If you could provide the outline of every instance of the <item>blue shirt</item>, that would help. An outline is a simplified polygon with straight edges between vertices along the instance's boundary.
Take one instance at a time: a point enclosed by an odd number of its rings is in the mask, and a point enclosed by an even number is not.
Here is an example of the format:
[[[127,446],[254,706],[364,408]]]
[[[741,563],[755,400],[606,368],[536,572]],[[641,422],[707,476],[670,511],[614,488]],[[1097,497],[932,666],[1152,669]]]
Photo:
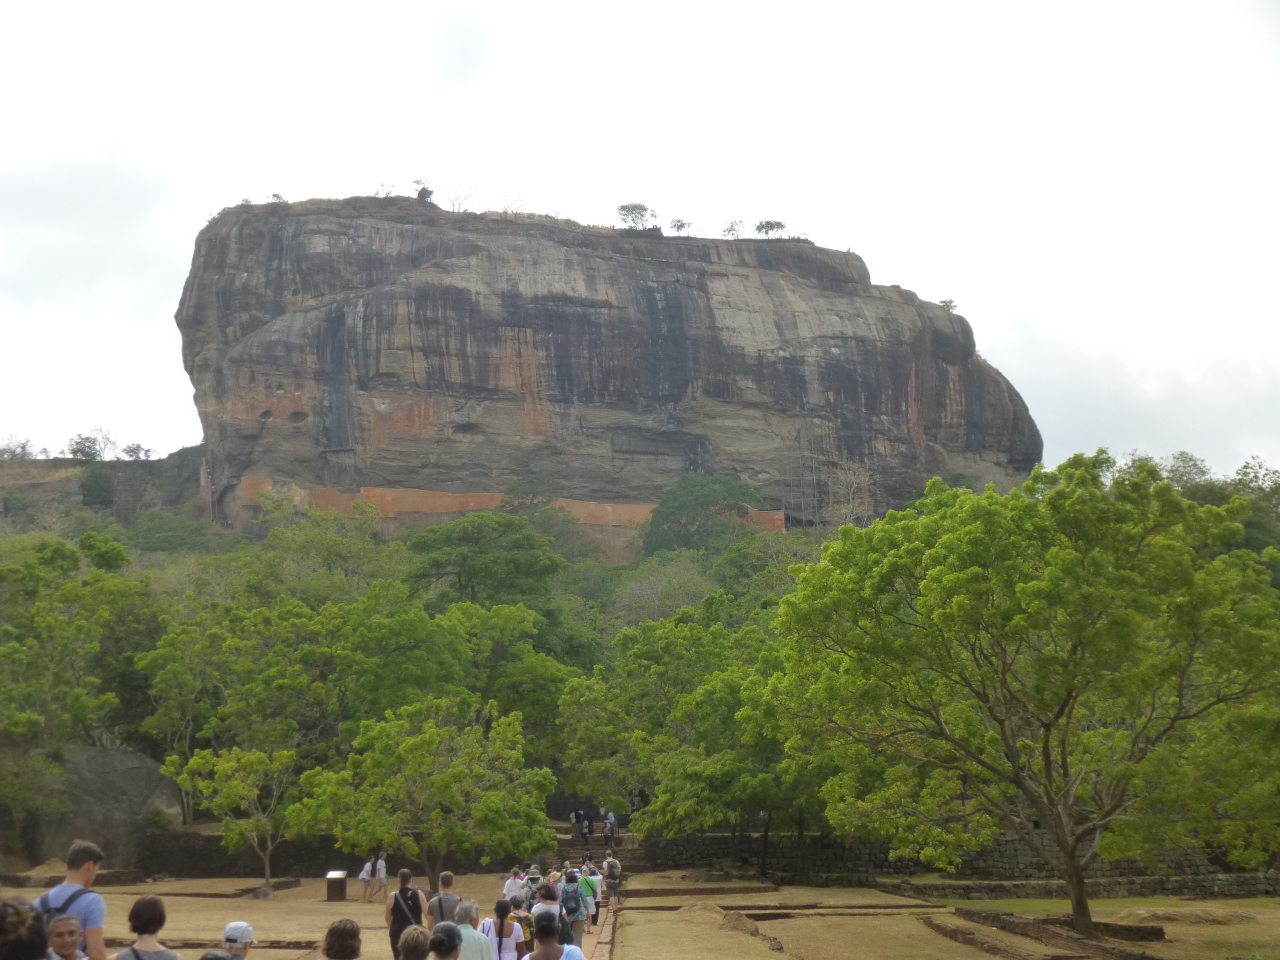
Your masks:
[[[59,909],[75,892],[82,889],[81,885],[63,883],[53,888],[37,900],[37,908],[52,907],[58,912],[65,912],[79,921],[82,930],[86,932],[91,929],[100,929],[104,927],[106,907],[103,898],[98,894],[91,891],[80,897],[65,911]],[[82,938],[81,947],[83,950],[86,944]]]

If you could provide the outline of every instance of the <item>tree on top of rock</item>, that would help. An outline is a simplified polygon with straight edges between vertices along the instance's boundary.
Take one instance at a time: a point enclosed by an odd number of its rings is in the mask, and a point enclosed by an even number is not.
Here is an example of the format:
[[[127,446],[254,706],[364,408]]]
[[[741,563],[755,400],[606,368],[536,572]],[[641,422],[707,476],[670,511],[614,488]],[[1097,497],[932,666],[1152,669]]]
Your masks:
[[[786,227],[785,223],[777,220],[766,220],[758,222],[754,227],[757,233],[769,238],[779,235]]]
[[[617,208],[618,216],[628,228],[639,230],[647,229],[651,221],[656,221],[657,213],[643,204],[637,203],[628,203],[621,205]]]

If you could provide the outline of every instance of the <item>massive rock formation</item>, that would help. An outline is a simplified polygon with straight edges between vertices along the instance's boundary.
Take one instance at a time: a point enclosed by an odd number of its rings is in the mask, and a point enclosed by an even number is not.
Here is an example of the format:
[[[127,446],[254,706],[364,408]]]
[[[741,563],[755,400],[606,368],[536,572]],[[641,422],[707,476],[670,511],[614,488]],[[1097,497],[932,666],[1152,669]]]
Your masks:
[[[652,502],[687,469],[738,476],[762,487],[766,504],[806,523],[861,499],[881,509],[916,495],[930,476],[958,474],[1007,486],[1041,457],[1041,437],[1021,397],[1002,375],[977,355],[967,320],[898,287],[873,286],[862,258],[795,240],[711,240],[594,228],[548,217],[453,213],[404,197],[229,207],[200,233],[177,317],[205,436],[215,497],[227,517],[267,482],[295,489],[406,488],[460,494],[503,492],[537,474],[552,494],[602,503]]]

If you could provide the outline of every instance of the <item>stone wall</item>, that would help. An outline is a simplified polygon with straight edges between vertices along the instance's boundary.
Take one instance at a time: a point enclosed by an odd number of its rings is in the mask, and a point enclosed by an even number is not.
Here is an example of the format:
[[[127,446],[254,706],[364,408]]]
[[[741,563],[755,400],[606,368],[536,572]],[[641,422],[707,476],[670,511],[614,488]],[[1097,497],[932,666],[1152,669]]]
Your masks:
[[[900,876],[937,872],[937,868],[912,860],[891,860],[889,843],[876,840],[859,840],[845,843],[809,837],[803,850],[804,871],[810,878],[832,883],[871,884],[883,873]],[[759,835],[742,836],[735,845],[730,835],[718,834],[667,839],[652,838],[644,842],[643,856],[656,869],[704,866],[722,860],[736,860],[760,868],[764,843]],[[962,855],[962,862],[955,875],[957,879],[1016,881],[1055,879],[1059,874],[1022,841],[1012,837],[998,839],[991,847]],[[1176,876],[1207,876],[1217,872],[1200,851],[1169,851],[1157,868],[1136,859],[1094,863],[1088,876],[1099,878],[1127,878],[1156,872]],[[770,836],[767,870],[791,877],[800,872],[799,848],[792,836]]]
[[[1121,898],[1159,896],[1232,897],[1277,896],[1280,892],[1280,873],[1273,871],[1251,873],[1108,877],[1086,880],[1088,895],[1095,898]],[[919,881],[906,879],[898,883],[877,883],[877,888],[894,894],[940,900],[999,900],[1017,898],[1050,899],[1067,899],[1069,894],[1064,882],[1052,880],[1014,881]]]

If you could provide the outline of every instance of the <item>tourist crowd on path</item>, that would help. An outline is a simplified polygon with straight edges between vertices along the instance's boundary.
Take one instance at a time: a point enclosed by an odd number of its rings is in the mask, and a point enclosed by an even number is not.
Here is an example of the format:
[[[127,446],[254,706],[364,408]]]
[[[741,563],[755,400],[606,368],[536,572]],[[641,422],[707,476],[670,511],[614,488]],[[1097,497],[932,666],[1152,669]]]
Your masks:
[[[539,864],[513,867],[490,917],[482,918],[479,904],[453,894],[454,875],[446,871],[439,875],[439,893],[432,897],[412,886],[412,873],[401,869],[397,891],[385,897],[385,920],[395,960],[585,960],[581,949],[584,937],[599,921],[602,898],[616,905],[620,893],[621,863],[607,850],[602,873],[587,852],[579,869],[566,862],[543,878]],[[67,871],[64,881],[29,904],[19,898],[0,900],[0,960],[107,960],[104,933],[106,902],[91,889],[105,855],[92,843],[76,840],[66,857]],[[134,943],[118,951],[110,960],[182,960],[158,939],[167,919],[163,901],[156,895],[138,897],[127,916]],[[330,924],[323,942],[324,960],[358,960],[361,949],[361,930],[355,920],[341,919]],[[251,924],[234,920],[224,927],[220,949],[205,951],[199,960],[244,960],[257,942]],[[369,902],[375,882],[380,890],[386,886],[386,853],[368,860],[360,874],[363,902]]]

